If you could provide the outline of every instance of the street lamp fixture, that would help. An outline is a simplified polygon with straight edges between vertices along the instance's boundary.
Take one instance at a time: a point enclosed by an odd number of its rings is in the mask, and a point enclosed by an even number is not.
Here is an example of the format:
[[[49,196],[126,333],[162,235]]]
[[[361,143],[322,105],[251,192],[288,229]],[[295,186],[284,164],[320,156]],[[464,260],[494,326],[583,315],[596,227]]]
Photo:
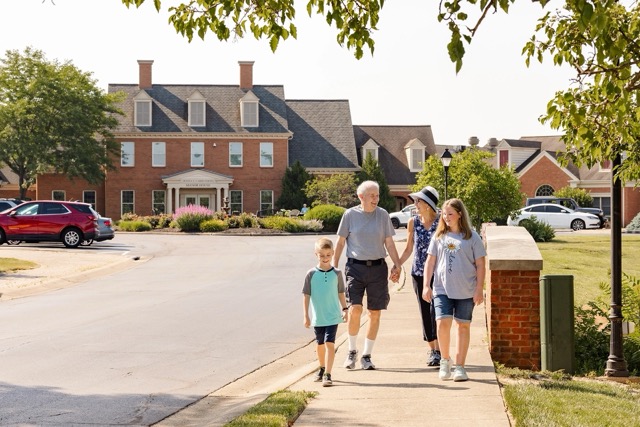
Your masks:
[[[448,171],[452,158],[452,156],[448,148],[446,148],[441,156],[441,161],[443,165],[444,169],[445,177],[444,196],[444,200],[447,200],[448,175]]]

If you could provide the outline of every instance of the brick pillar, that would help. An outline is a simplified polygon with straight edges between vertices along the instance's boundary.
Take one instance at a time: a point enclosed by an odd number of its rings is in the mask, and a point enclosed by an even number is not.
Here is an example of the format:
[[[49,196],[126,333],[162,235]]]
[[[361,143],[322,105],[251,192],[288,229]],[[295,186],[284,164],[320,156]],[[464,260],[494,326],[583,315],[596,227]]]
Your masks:
[[[537,246],[527,231],[521,227],[496,227],[486,227],[487,261],[486,294],[487,320],[490,352],[493,360],[509,367],[538,370],[541,366],[540,325],[540,306],[539,283],[542,266],[542,258]]]

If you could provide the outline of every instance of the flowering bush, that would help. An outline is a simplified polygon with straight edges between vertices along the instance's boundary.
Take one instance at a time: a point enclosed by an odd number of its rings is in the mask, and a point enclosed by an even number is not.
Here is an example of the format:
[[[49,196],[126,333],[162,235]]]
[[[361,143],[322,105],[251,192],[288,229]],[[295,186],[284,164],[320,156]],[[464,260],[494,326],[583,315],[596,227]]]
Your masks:
[[[214,218],[214,213],[209,209],[199,205],[191,205],[192,204],[177,209],[173,216],[173,220],[177,223],[178,227],[183,231],[200,231],[200,224],[204,221],[209,220]]]
[[[212,219],[203,221],[200,225],[200,232],[216,232],[223,231],[228,229],[228,225],[225,221],[218,219]]]

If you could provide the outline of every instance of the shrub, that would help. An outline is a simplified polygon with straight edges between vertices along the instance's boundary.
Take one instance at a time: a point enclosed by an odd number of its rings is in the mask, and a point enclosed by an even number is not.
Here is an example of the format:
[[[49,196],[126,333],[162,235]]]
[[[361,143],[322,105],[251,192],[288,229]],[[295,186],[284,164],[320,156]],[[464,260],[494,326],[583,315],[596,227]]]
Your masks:
[[[555,237],[555,233],[552,227],[546,223],[538,220],[534,215],[529,218],[521,221],[519,225],[523,226],[530,234],[536,242],[546,242],[550,241]]]
[[[300,221],[288,217],[276,216],[269,216],[271,217],[262,218],[261,223],[262,227],[268,229],[275,229],[293,233],[298,232],[307,231],[301,226]]]
[[[329,232],[336,232],[341,219],[346,209],[335,205],[326,204],[324,205],[318,205],[309,210],[304,216],[305,221],[313,219],[321,221],[323,225],[323,230]]]
[[[151,225],[147,221],[141,220],[121,220],[118,224],[118,229],[122,231],[135,231],[133,232],[149,231],[152,229]]]
[[[299,220],[298,221],[300,225],[305,231],[314,232],[318,232],[323,230],[323,225],[321,221],[314,219],[307,220],[303,219]]]
[[[200,223],[200,231],[205,232],[216,232],[223,231],[230,227],[228,225],[224,220],[216,219],[209,219],[211,220],[206,220]]]
[[[177,223],[178,227],[183,231],[200,231],[200,224],[204,221],[209,220],[214,218],[214,213],[210,210],[204,207],[197,205],[190,205],[177,209],[173,216],[173,220]]]
[[[640,213],[639,212],[627,226],[626,229],[628,231],[640,231]]]
[[[134,221],[139,219],[139,216],[136,214],[132,212],[127,212],[129,213],[125,213],[121,216],[121,220],[126,221]]]

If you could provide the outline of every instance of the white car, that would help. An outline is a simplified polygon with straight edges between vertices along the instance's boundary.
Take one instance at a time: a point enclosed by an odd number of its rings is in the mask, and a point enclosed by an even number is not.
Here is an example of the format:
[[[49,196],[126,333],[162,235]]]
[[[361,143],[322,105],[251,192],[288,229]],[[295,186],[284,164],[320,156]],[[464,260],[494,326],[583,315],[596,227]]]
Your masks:
[[[393,226],[396,229],[400,227],[407,227],[408,221],[411,216],[415,213],[416,209],[414,204],[410,204],[405,207],[401,211],[392,213],[389,215]]]
[[[532,217],[540,221],[548,224],[555,229],[572,229],[576,231],[583,229],[596,228],[600,228],[600,218],[592,214],[582,212],[578,212],[560,205],[551,203],[545,203],[526,207],[519,210],[515,217],[508,217],[507,225],[513,226],[522,225],[522,222]]]

